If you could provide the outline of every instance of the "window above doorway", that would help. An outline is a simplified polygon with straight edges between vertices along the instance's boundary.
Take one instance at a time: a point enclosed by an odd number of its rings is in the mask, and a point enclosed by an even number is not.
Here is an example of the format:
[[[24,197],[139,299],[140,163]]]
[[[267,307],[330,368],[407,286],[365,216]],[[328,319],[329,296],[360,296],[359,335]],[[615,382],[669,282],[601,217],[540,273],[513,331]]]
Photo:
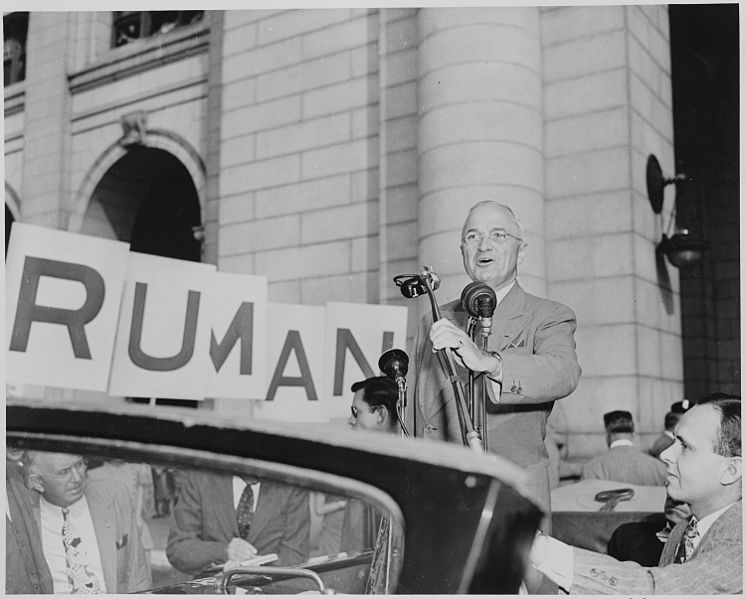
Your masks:
[[[159,34],[165,34],[177,28],[198,23],[203,20],[205,11],[113,11],[112,47],[119,47],[133,42],[137,40]]]

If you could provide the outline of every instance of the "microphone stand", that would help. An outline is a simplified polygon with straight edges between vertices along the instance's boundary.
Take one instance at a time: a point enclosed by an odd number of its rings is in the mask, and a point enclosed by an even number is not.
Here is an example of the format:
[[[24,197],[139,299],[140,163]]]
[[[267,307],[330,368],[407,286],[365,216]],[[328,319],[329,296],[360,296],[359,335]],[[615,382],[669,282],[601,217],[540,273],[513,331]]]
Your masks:
[[[411,437],[407,429],[405,422],[406,394],[406,384],[405,380],[400,379],[397,380],[398,388],[397,417],[404,437]]]
[[[477,416],[475,420],[475,424],[482,436],[485,452],[488,448],[488,443],[486,433],[486,404],[488,395],[487,390],[488,378],[486,374],[482,372],[480,382],[480,393],[477,402],[477,409],[476,407]],[[488,350],[488,338],[489,332],[485,333],[483,330],[482,343],[482,348],[486,353]]]
[[[458,417],[461,430],[463,443],[479,453],[484,451],[480,435],[473,426],[464,394],[463,386],[456,372],[452,357],[445,348],[436,351],[442,368],[453,388]],[[434,291],[429,277],[422,277],[431,305],[434,322],[441,319],[441,313],[434,296]]]
[[[469,414],[474,424],[476,430],[481,433],[483,432],[479,425],[476,412],[475,414],[475,386],[476,378],[475,373],[471,370],[468,371],[468,388],[467,393],[469,409]],[[470,316],[468,320],[467,329],[467,333],[472,341],[475,341],[476,333],[476,320],[474,317]]]

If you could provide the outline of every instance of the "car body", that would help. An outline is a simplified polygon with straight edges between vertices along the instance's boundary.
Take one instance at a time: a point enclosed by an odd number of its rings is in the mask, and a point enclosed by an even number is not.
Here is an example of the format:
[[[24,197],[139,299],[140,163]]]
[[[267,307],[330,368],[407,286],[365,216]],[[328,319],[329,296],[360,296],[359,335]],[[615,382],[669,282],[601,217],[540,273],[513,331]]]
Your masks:
[[[129,405],[114,406],[58,405],[27,400],[8,400],[6,412],[7,443],[13,447],[100,456],[138,462],[154,462],[175,467],[208,468],[223,472],[249,471],[281,482],[362,499],[388,514],[392,523],[404,532],[400,548],[390,546],[383,559],[395,563],[385,591],[400,594],[515,593],[519,590],[530,545],[543,514],[524,494],[522,470],[497,456],[482,455],[463,447],[414,439],[387,437],[320,426],[253,420],[221,419],[201,412]],[[237,585],[261,594],[295,592],[284,581],[318,575],[317,590],[362,594],[376,550],[313,559],[287,574],[266,565],[225,576],[221,573],[150,590],[154,592],[183,593],[229,592]]]

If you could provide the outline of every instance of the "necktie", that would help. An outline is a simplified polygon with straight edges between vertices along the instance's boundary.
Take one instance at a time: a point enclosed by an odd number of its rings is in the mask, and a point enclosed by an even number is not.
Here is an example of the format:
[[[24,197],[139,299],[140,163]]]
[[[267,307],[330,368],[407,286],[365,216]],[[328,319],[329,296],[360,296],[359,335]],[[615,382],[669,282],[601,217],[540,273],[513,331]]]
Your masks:
[[[236,512],[239,534],[242,539],[247,539],[253,518],[254,514],[254,500],[253,491],[251,485],[247,484],[243,491],[238,504]]]
[[[674,563],[683,563],[689,559],[695,547],[694,542],[699,537],[699,533],[697,529],[697,520],[693,515],[678,546],[675,558]]]
[[[95,594],[101,592],[100,584],[96,576],[90,569],[88,564],[84,563],[81,553],[81,538],[75,535],[75,531],[69,518],[69,512],[68,508],[62,508],[63,522],[62,532],[63,542],[68,569],[68,576],[72,589],[73,593]]]

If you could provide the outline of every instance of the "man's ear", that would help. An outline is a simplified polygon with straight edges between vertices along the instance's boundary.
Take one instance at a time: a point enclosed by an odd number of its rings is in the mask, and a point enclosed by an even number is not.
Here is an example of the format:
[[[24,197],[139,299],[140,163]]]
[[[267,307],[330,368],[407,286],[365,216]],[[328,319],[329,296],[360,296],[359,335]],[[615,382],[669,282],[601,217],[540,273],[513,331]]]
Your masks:
[[[379,405],[376,409],[377,417],[377,422],[382,423],[386,421],[387,420],[388,412],[387,408],[383,405]]]
[[[736,456],[728,458],[728,462],[721,474],[721,484],[725,485],[740,484],[742,477],[742,458],[739,456]]]
[[[29,489],[34,490],[42,494],[44,493],[44,486],[42,477],[38,474],[34,473],[29,473],[26,478],[26,485]]]
[[[522,241],[519,247],[517,257],[517,264],[522,264],[525,258],[525,251],[528,244],[524,241]]]

